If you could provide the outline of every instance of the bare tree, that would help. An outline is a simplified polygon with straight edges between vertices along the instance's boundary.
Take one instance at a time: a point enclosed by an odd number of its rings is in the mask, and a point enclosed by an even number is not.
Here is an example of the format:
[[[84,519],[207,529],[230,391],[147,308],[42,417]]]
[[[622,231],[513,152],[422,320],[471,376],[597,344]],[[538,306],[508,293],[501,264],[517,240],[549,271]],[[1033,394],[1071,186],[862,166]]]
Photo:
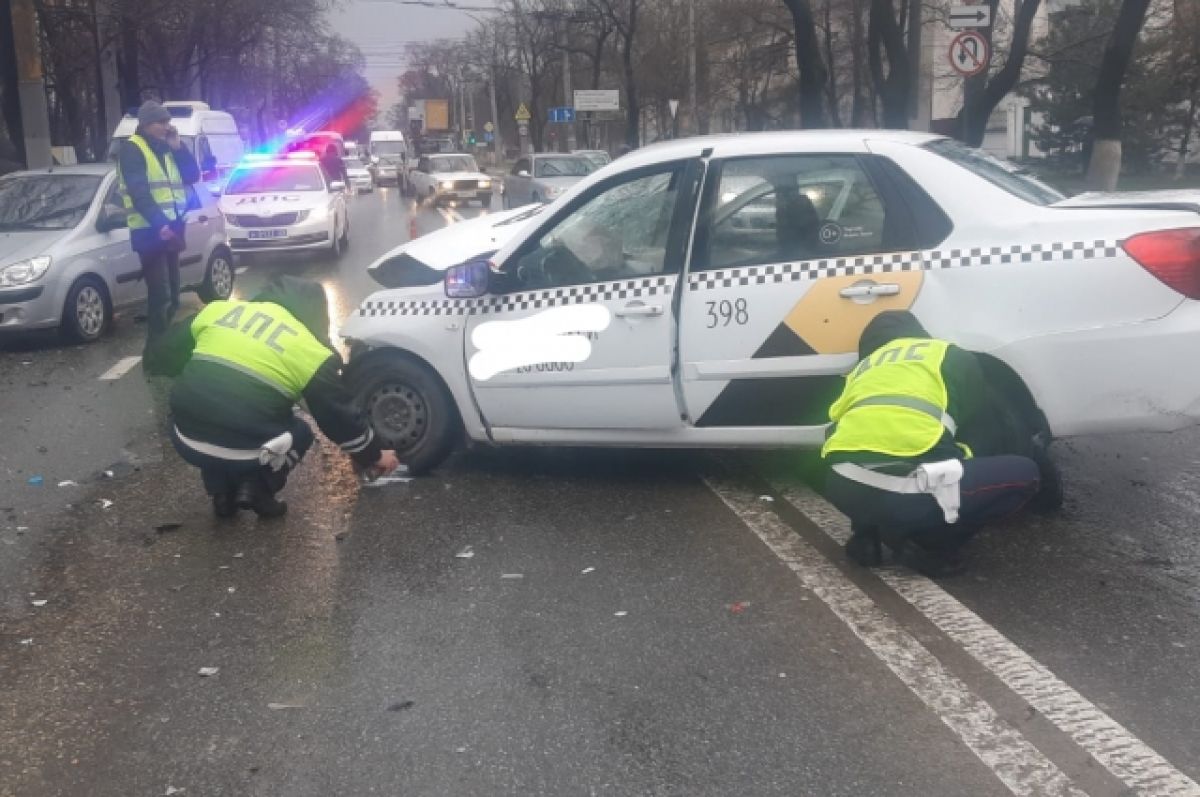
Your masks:
[[[792,17],[795,32],[794,39],[796,57],[799,68],[799,101],[802,128],[828,128],[829,118],[826,109],[826,85],[829,78],[818,41],[816,24],[809,0],[783,0]]]
[[[982,144],[990,116],[1002,100],[1018,86],[1029,48],[1032,26],[1041,4],[1041,0],[1014,0],[1017,6],[1007,55],[1001,68],[989,76],[985,73],[968,79],[965,84],[963,107],[957,117],[957,138],[971,146],[977,147]],[[982,32],[990,48],[994,41],[995,24],[998,16],[998,0],[988,0],[987,5],[991,7],[992,23]]]
[[[885,128],[905,129],[908,124],[908,104],[911,88],[911,68],[902,25],[897,19],[893,0],[870,0],[868,35],[868,49],[870,70],[882,108],[882,123]]]
[[[1096,190],[1114,190],[1118,180],[1122,157],[1120,94],[1133,53],[1133,49],[1146,18],[1150,0],[1123,0],[1116,23],[1100,64],[1093,100],[1093,133],[1092,150],[1087,179],[1089,186]]]

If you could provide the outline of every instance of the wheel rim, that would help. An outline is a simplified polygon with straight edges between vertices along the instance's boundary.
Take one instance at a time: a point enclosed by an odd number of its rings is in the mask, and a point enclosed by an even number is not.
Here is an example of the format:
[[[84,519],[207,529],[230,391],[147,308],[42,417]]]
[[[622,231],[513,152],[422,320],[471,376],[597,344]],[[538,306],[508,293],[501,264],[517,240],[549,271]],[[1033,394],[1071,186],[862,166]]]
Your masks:
[[[233,284],[233,269],[231,264],[225,257],[217,256],[212,262],[210,272],[210,281],[213,293],[222,300],[231,296]]]
[[[84,287],[78,292],[75,309],[76,318],[80,333],[89,338],[98,336],[103,329],[106,314],[103,297],[95,287],[89,285]]]
[[[381,388],[369,400],[368,414],[374,429],[389,445],[399,452],[411,450],[419,444],[427,432],[429,425],[429,408],[424,396],[416,389],[406,383],[394,383]]]

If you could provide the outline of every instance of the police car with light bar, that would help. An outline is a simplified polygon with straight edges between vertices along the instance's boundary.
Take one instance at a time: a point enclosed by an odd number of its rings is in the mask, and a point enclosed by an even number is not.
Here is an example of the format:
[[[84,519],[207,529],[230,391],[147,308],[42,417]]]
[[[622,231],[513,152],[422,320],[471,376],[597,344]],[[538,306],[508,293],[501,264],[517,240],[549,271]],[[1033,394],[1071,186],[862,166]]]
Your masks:
[[[1008,164],[944,138],[921,133],[876,130],[773,133],[679,140],[635,151],[585,179],[550,205],[475,219],[401,246],[370,267],[385,289],[369,296],[340,329],[351,346],[350,377],[378,435],[416,472],[435,466],[462,436],[488,443],[673,447],[817,447],[866,323],[883,310],[910,309],[933,334],[980,353],[998,402],[1025,434],[1049,436],[1177,429],[1200,421],[1200,369],[1187,367],[1200,347],[1200,192],[1087,195],[1071,199]]]
[[[294,152],[283,155],[247,155],[230,176],[219,202],[233,252],[244,255],[253,252],[320,250],[338,258],[349,243],[349,218],[343,181],[329,181],[314,153]]]

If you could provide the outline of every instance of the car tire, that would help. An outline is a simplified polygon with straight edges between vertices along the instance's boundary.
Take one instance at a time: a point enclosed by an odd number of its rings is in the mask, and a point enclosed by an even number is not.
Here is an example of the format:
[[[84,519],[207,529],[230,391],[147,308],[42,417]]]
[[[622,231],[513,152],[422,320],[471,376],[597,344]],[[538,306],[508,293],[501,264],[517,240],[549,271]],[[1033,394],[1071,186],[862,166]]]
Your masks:
[[[342,252],[349,248],[350,244],[350,225],[348,215],[344,222],[343,231],[340,239],[340,243]]]
[[[215,301],[229,299],[233,291],[236,271],[234,265],[232,253],[223,248],[217,248],[213,253],[207,266],[204,280],[196,293],[205,304]]]
[[[357,406],[373,429],[382,448],[393,450],[412,476],[424,474],[441,464],[452,451],[461,432],[462,425],[453,399],[442,381],[433,370],[415,358],[399,352],[378,352],[359,359],[348,368],[347,379]]]
[[[342,237],[337,235],[335,230],[333,241],[326,253],[330,261],[336,261],[340,259],[343,253],[342,248]]]
[[[61,329],[67,338],[77,343],[91,343],[103,336],[111,327],[113,313],[111,300],[103,281],[97,277],[88,275],[80,278],[70,287],[64,306]]]

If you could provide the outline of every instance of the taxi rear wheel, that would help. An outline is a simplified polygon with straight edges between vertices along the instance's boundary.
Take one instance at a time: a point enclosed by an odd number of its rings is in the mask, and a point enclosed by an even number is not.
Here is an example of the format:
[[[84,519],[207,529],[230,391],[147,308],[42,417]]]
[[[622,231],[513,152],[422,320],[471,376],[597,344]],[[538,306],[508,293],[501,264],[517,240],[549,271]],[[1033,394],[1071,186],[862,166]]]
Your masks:
[[[348,379],[359,408],[371,426],[383,448],[392,449],[412,474],[425,473],[439,465],[452,451],[461,423],[449,392],[436,374],[421,362],[399,353],[380,353],[360,359],[349,368]]]

